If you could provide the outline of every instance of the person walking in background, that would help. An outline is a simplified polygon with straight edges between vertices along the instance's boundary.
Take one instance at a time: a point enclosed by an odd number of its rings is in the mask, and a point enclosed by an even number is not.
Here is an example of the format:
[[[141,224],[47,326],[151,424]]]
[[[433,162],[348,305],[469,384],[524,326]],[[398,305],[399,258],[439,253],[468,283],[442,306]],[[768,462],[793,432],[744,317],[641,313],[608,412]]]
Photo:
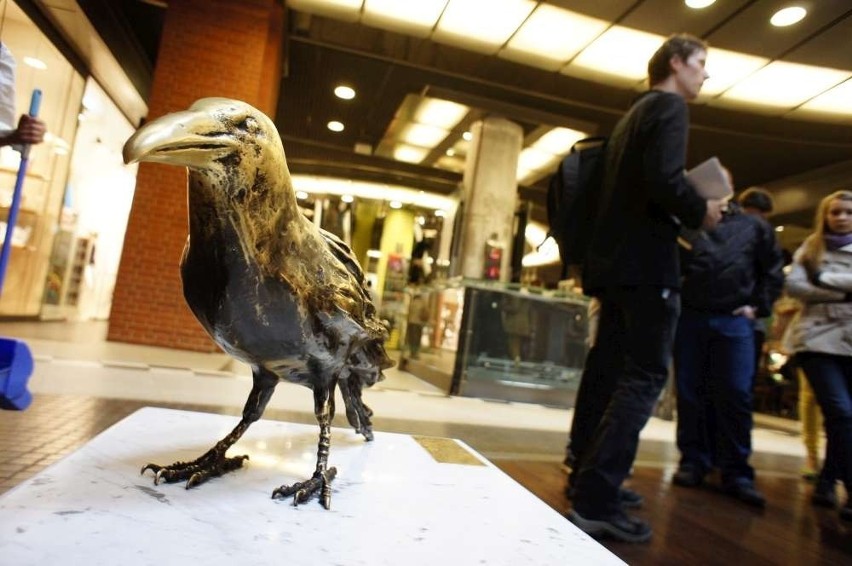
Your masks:
[[[706,44],[697,38],[683,34],[669,37],[648,62],[650,90],[639,96],[625,116],[618,122],[607,144],[599,206],[583,272],[583,290],[602,302],[597,342],[621,340],[621,357],[606,370],[614,388],[601,394],[606,397],[596,401],[603,411],[590,417],[599,420],[577,473],[573,506],[567,517],[582,530],[594,536],[608,535],[624,541],[641,542],[649,540],[653,531],[647,523],[624,512],[618,493],[635,459],[640,432],[650,417],[654,405],[668,377],[672,343],[679,310],[679,285],[680,273],[676,240],[681,225],[711,228],[720,220],[723,202],[703,199],[685,179],[684,170],[688,131],[688,109],[685,101],[695,99],[708,75],[705,70]]]
[[[770,194],[766,191],[756,187],[752,187],[743,192],[738,198],[738,202],[743,211],[747,214],[755,215],[767,221],[774,208],[774,203]],[[754,379],[756,379],[763,353],[766,338],[768,321],[771,315],[760,317],[754,320],[754,346],[755,356]]]
[[[783,257],[772,226],[758,214],[747,214],[742,206],[732,203],[728,212],[713,231],[688,234],[682,253],[683,274],[682,307],[674,346],[674,362],[677,393],[677,445],[681,455],[680,465],[672,480],[677,486],[696,487],[702,483],[706,474],[716,465],[721,469],[722,487],[725,492],[752,506],[763,507],[766,499],[754,486],[754,470],[750,465],[754,378],[755,374],[755,325],[758,318],[768,316],[783,287]],[[739,198],[740,204],[760,199],[771,211],[771,197],[764,190],[750,189]]]
[[[840,512],[841,519],[852,521],[852,482],[852,191],[840,190],[822,199],[817,212],[813,232],[795,253],[791,273],[787,276],[786,289],[789,295],[803,302],[803,309],[793,331],[792,347],[822,410],[827,438],[826,464],[831,463],[835,470],[824,465],[813,494],[836,499],[833,474],[843,481],[847,492],[847,500]]]
[[[788,357],[777,369],[781,372],[785,370],[794,373],[798,386],[798,415],[801,425],[803,442],[806,452],[806,461],[801,470],[801,476],[809,482],[817,479],[821,460],[819,450],[820,432],[823,426],[821,412],[805,375],[797,363],[792,347],[792,333],[802,309],[802,304],[785,293],[778,299],[773,307],[772,323],[769,329],[768,349]]]

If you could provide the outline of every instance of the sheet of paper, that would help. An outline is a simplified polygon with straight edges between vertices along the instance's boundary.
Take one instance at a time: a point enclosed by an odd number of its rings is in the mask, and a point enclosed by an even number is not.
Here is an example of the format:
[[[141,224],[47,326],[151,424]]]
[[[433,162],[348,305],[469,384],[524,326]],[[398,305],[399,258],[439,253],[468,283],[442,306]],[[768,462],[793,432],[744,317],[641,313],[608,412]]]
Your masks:
[[[718,158],[713,157],[703,162],[692,169],[686,172],[686,179],[697,191],[699,195],[706,199],[723,199],[732,196],[733,191],[726,174]]]

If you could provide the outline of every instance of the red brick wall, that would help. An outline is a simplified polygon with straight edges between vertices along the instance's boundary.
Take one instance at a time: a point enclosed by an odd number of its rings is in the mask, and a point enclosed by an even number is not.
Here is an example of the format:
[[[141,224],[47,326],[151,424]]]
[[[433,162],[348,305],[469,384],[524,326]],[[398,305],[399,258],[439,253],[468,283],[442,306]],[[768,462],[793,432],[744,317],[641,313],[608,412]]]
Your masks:
[[[200,97],[219,96],[243,100],[274,116],[280,77],[280,56],[284,30],[284,9],[275,0],[169,0],[149,105],[149,120],[185,108]],[[186,170],[178,167],[147,163],[140,165],[113,300],[108,336],[108,340],[200,351],[214,351],[218,349],[197,322],[184,302],[179,271],[179,261],[188,230],[187,219]]]

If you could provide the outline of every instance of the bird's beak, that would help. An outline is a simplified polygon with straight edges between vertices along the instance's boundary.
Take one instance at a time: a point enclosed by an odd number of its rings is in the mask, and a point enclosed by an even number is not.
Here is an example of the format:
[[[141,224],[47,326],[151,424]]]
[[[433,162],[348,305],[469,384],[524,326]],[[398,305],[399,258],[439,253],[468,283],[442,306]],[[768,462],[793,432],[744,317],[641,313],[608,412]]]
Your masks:
[[[143,126],[124,144],[123,155],[125,163],[140,161],[158,162],[197,168],[202,168],[212,163],[214,159],[228,153],[235,145],[234,141],[210,113],[198,111],[189,110],[165,115]]]

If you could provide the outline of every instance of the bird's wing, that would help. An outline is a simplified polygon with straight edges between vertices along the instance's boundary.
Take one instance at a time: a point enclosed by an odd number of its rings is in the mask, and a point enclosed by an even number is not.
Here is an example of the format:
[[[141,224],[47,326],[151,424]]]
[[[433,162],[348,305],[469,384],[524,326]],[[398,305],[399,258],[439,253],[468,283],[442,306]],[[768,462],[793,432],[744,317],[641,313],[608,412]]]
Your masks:
[[[369,293],[367,289],[363,272],[354,255],[350,247],[335,235],[323,229],[319,229],[320,234],[323,238],[334,256],[342,263],[363,289],[366,296],[369,297]]]
[[[349,272],[357,285],[357,289],[351,289],[360,295],[358,303],[364,306],[363,310],[359,313],[349,312],[350,316],[355,316],[361,320],[357,320],[367,332],[374,344],[366,349],[373,351],[367,355],[374,359],[381,359],[380,364],[383,368],[390,367],[392,363],[385,353],[382,345],[387,336],[387,329],[379,320],[369,292],[363,272],[350,247],[336,236],[320,228],[319,232],[327,245],[327,248],[332,254]]]

